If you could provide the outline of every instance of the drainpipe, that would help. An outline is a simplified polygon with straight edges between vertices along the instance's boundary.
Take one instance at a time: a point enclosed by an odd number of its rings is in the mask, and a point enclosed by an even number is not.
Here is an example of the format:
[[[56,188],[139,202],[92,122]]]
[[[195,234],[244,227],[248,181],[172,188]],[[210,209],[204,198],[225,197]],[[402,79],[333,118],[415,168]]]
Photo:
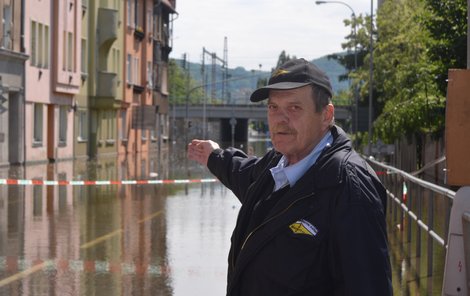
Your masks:
[[[20,51],[25,54],[24,37],[24,28],[26,24],[25,23],[24,17],[25,15],[25,0],[21,0],[21,16],[20,35]]]

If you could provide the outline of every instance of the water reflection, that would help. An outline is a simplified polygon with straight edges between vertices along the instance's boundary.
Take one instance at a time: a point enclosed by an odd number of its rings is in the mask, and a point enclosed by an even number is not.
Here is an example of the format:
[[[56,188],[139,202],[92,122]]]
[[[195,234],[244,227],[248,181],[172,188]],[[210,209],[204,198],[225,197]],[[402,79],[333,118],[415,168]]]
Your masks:
[[[0,295],[223,295],[225,290],[226,262],[230,235],[238,209],[235,198],[219,184],[167,185],[45,186],[0,185]],[[185,166],[189,165],[192,178],[209,174],[205,169],[185,162],[184,152],[167,150],[159,154],[139,155],[103,158],[93,161],[74,161],[32,165],[0,169],[0,179],[53,180],[143,180],[151,178],[170,179],[188,175]]]

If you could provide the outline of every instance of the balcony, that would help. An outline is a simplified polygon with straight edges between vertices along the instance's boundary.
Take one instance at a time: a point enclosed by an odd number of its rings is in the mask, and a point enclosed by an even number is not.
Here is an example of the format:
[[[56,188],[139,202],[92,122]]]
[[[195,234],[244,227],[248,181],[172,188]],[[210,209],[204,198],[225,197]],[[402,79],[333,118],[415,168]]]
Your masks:
[[[99,45],[107,44],[111,45],[118,37],[118,11],[114,9],[103,8],[99,8],[98,17],[99,39]]]
[[[98,71],[97,87],[96,96],[98,97],[109,98],[113,98],[113,100],[116,96],[117,90],[117,84],[118,78],[116,73],[100,71],[99,73]]]

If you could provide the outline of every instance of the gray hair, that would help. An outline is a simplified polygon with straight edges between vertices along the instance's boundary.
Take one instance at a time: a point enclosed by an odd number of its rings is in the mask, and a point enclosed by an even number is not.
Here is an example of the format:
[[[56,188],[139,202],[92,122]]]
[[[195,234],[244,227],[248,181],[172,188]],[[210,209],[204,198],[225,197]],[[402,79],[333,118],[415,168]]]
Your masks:
[[[312,89],[312,93],[315,106],[315,111],[316,113],[320,113],[323,109],[326,106],[332,102],[330,94],[323,88],[313,84],[311,85]]]
[[[315,112],[318,113],[322,112],[323,110],[327,105],[332,103],[332,99],[330,93],[323,88],[313,84],[311,85],[312,89],[312,94],[315,107]],[[333,116],[331,122],[329,123],[330,129],[335,123],[334,116]]]

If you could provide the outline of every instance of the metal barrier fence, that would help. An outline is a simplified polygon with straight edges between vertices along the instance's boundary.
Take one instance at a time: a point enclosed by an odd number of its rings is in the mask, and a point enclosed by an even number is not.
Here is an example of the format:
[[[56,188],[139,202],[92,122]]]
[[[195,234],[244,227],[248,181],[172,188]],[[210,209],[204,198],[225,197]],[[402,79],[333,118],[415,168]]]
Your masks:
[[[448,236],[450,215],[455,192],[446,188],[441,187],[429,182],[417,178],[410,174],[403,171],[379,162],[373,159],[364,157],[373,168],[374,168],[382,182],[386,188],[389,199],[387,214],[388,223],[394,226],[401,227],[400,231],[402,234],[402,244],[408,245],[408,254],[411,254],[421,262],[421,257],[425,258],[427,269],[424,276],[433,277],[434,258],[436,253],[442,253],[445,260]],[[444,262],[439,262],[439,271],[443,271],[443,265],[441,270],[440,265]],[[417,273],[421,273],[419,266],[417,266]],[[433,249],[436,243],[439,250]]]

